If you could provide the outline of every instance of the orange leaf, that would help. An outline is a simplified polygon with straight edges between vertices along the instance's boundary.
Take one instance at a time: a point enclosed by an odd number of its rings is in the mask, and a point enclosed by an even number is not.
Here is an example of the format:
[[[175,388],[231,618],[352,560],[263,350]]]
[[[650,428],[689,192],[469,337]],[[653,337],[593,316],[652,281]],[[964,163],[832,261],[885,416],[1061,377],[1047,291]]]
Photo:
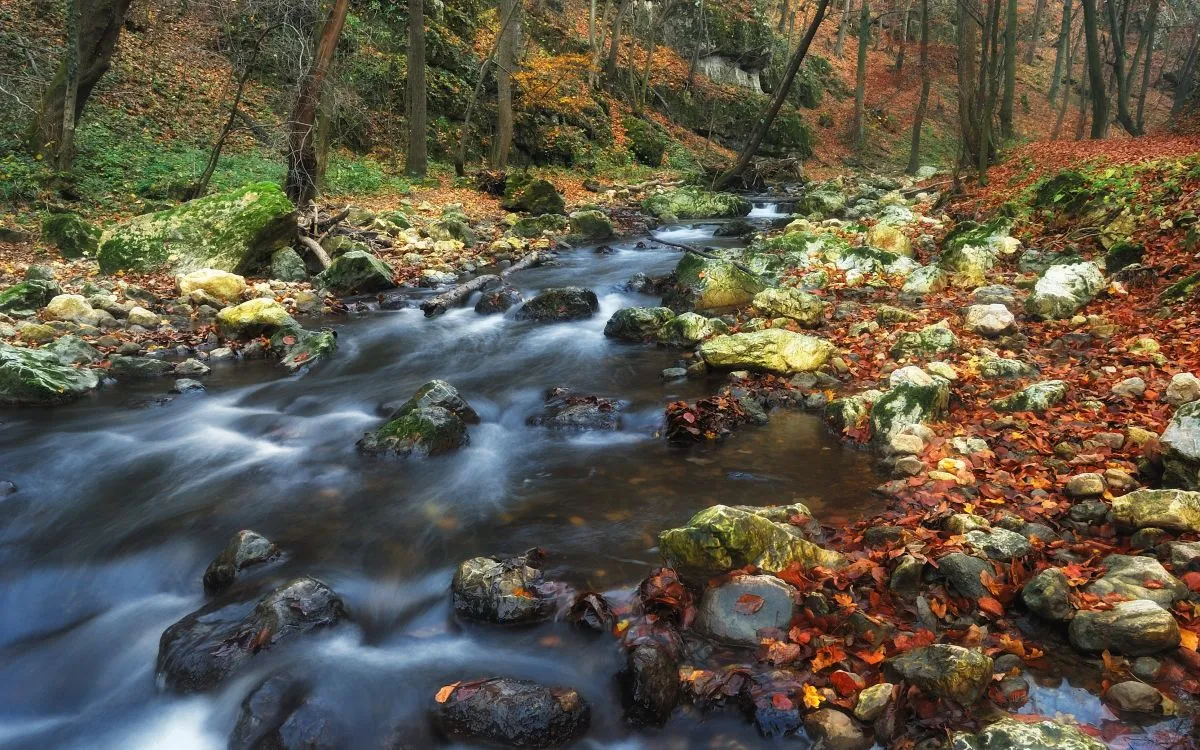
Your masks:
[[[1003,605],[997,600],[991,597],[981,597],[978,601],[978,605],[980,610],[994,618],[998,618],[1003,616],[1005,611]]]
[[[1180,629],[1181,643],[1181,647],[1194,652],[1200,647],[1200,638],[1195,631],[1184,629]]]
[[[459,686],[460,682],[454,682],[439,689],[434,699],[439,703],[445,703],[453,694],[456,688]]]

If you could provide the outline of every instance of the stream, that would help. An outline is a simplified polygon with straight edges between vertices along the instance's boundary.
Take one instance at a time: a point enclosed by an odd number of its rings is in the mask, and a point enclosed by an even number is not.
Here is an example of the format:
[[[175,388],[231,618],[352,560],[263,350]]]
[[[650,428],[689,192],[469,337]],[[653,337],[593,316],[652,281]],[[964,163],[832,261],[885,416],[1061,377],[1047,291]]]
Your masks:
[[[775,412],[769,425],[744,430],[718,447],[674,447],[657,435],[666,403],[714,393],[723,377],[663,383],[659,371],[675,365],[680,352],[604,338],[604,322],[620,307],[657,303],[653,298],[618,290],[631,275],[669,273],[681,253],[635,236],[603,255],[588,248],[563,251],[557,263],[512,276],[526,298],[549,286],[587,285],[599,295],[601,312],[589,320],[540,325],[505,315],[481,316],[468,306],[429,320],[416,308],[358,313],[335,321],[339,352],[311,373],[288,376],[272,361],[216,363],[203,392],[162,400],[170,381],[119,385],[60,409],[0,411],[0,476],[20,488],[0,504],[0,748],[225,748],[243,697],[269,673],[285,664],[305,675],[350,729],[354,747],[380,748],[397,726],[411,747],[439,746],[424,717],[439,686],[457,680],[502,674],[575,687],[592,706],[591,729],[578,746],[596,748],[756,747],[763,743],[752,725],[731,712],[704,716],[681,710],[662,730],[636,730],[625,724],[614,676],[624,662],[612,639],[580,633],[561,621],[515,629],[461,622],[452,615],[448,585],[456,564],[470,556],[515,554],[536,546],[548,549],[547,578],[622,597],[657,565],[656,535],[709,505],[806,503],[824,525],[845,524],[880,506],[869,490],[881,482],[866,453],[843,446],[810,413]],[[318,577],[342,596],[355,623],[298,638],[264,653],[210,694],[181,697],[157,689],[154,674],[159,638],[168,625],[205,604],[200,576],[234,531],[245,527],[266,535],[286,552],[282,562],[253,570],[227,595],[251,600],[293,575]],[[451,382],[482,416],[466,449],[428,460],[377,459],[357,454],[354,441],[382,423],[381,405],[403,401],[432,377]],[[627,402],[622,430],[615,432],[564,434],[525,425],[554,385]],[[1035,686],[1035,712],[1102,710],[1081,688]],[[713,223],[661,229],[670,242],[736,245],[736,240],[713,239]],[[765,224],[781,217],[778,204],[758,203],[749,219]]]

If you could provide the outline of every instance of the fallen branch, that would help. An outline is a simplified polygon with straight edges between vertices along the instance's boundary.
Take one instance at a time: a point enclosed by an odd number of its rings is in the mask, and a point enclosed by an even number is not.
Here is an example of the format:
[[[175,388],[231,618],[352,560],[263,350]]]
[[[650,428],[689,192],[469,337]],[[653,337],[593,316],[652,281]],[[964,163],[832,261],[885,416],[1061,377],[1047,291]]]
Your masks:
[[[499,274],[501,278],[506,278],[513,273],[540,265],[546,259],[537,252],[532,252],[513,265],[503,270]]]
[[[315,229],[319,230],[323,229],[316,241],[319,243],[326,239],[338,224],[347,218],[351,209],[347,206],[337,213],[323,220],[319,221]]]
[[[544,259],[539,253],[533,252],[499,273],[479,276],[425,301],[420,305],[426,317],[432,317],[445,313],[450,307],[459,305],[477,291],[481,291],[491,285],[499,283],[513,273],[533,267],[541,263]]]
[[[328,269],[333,262],[322,246],[316,240],[300,234],[298,241],[301,246],[311,252],[323,269]]]

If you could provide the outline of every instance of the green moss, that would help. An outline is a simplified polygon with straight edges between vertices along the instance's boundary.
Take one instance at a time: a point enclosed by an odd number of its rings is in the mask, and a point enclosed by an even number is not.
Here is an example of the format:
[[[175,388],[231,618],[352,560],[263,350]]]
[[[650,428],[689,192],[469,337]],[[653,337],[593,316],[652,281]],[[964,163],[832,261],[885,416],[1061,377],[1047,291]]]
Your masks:
[[[95,371],[85,368],[76,368],[62,363],[54,351],[25,349],[0,343],[0,403],[27,405],[32,404],[51,404],[69,401],[97,387],[99,379]]]
[[[605,336],[631,341],[643,341],[653,338],[664,325],[675,318],[675,313],[667,307],[632,307],[621,309],[615,312],[606,324],[604,331]]]
[[[1127,266],[1141,262],[1145,250],[1142,244],[1124,241],[1115,243],[1107,252],[1105,258],[1105,269],[1107,274],[1112,274]]]
[[[746,199],[730,193],[713,192],[694,187],[684,187],[648,196],[643,200],[642,207],[645,212],[666,221],[712,218],[734,218],[748,215],[752,207]]]
[[[661,165],[668,141],[664,134],[654,125],[638,118],[627,116],[623,120],[622,124],[626,132],[628,147],[638,161],[648,166],[657,167]]]
[[[38,309],[47,305],[52,298],[62,293],[61,288],[53,280],[31,279],[11,286],[0,292],[0,312],[6,313],[22,317],[31,315]]]
[[[521,217],[511,228],[512,234],[524,238],[533,238],[542,236],[543,232],[550,232],[561,233],[569,227],[569,220],[564,215],[551,213],[534,216]]]
[[[315,332],[301,329],[291,328],[278,331],[270,338],[272,348],[281,358],[280,363],[289,370],[295,371],[312,366],[329,358],[335,353],[337,348],[336,333],[329,330]]]
[[[1185,300],[1191,298],[1200,286],[1200,271],[1188,276],[1173,284],[1163,291],[1160,297],[1161,301],[1169,304]],[[0,294],[0,309],[3,309],[3,296]]]
[[[728,260],[707,258],[694,253],[686,253],[677,265],[675,273],[676,283],[663,298],[664,305],[678,311],[699,310],[716,310],[748,304],[766,285],[762,280]]]
[[[501,205],[508,210],[519,211],[535,215],[552,214],[565,214],[565,201],[554,185],[545,179],[533,178],[526,173],[513,173],[508,176],[505,188],[505,193]]]
[[[42,219],[42,237],[45,242],[57,248],[64,257],[71,259],[94,255],[98,249],[101,232],[77,214],[65,212],[45,214]]]
[[[334,293],[346,295],[376,292],[396,287],[393,269],[387,264],[375,256],[363,250],[352,250],[343,254],[334,260],[330,267],[316,277],[317,282]]]

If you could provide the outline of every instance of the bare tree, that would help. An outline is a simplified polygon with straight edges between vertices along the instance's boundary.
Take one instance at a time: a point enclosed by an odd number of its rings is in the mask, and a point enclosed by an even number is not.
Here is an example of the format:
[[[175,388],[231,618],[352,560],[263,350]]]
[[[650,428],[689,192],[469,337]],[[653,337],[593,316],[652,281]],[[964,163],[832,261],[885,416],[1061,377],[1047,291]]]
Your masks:
[[[1036,0],[1031,32],[1029,44],[1026,52],[1025,61],[1027,65],[1032,65],[1034,61],[1034,55],[1038,44],[1041,31],[1041,19],[1045,5],[1045,0]]]
[[[65,56],[65,88],[61,137],[57,152],[57,167],[62,172],[69,172],[74,156],[75,124],[75,107],[78,96],[79,76],[79,60],[80,28],[79,5],[78,0],[66,0],[67,37]]]
[[[1152,0],[1142,33],[1146,46],[1146,51],[1143,69],[1141,88],[1139,93],[1136,118],[1136,126],[1139,133],[1145,133],[1145,122],[1144,117],[1146,100],[1151,84],[1151,77],[1153,56],[1159,8],[1159,0]]]
[[[858,48],[856,72],[855,105],[854,111],[853,134],[854,148],[860,151],[864,148],[866,141],[865,106],[866,68],[871,22],[869,4],[869,0],[862,0],[860,15]]]
[[[509,9],[508,13],[503,15],[500,21],[500,29],[487,56],[482,63],[477,81],[467,105],[463,122],[459,128],[458,139],[454,160],[455,171],[457,176],[461,177],[465,175],[465,163],[467,147],[467,140],[473,113],[480,97],[489,73],[495,62],[499,44],[505,30],[516,14],[515,7]]]
[[[1128,0],[1125,5],[1125,13],[1118,14],[1115,0],[1107,0],[1106,4],[1110,28],[1110,39],[1113,46],[1113,65],[1112,69],[1117,91],[1116,101],[1117,105],[1117,121],[1130,135],[1137,135],[1138,131],[1130,111],[1130,79],[1132,70],[1126,70],[1126,49],[1125,45],[1126,25],[1125,21],[1128,9]],[[1136,54],[1133,67],[1136,67]]]
[[[999,115],[1000,129],[1000,138],[1006,140],[1012,138],[1014,131],[1013,123],[1017,56],[1017,0],[1007,0],[1004,42],[1004,69],[1003,90],[1001,98]]]
[[[1108,106],[1101,62],[1101,55],[1098,28],[1098,16],[1096,8],[1096,0],[1081,0],[1083,12],[1089,95],[1092,103],[1092,119],[1091,138],[1103,138],[1106,127]]]
[[[427,171],[427,122],[426,71],[423,0],[408,0],[408,49],[406,90],[408,109],[409,136],[405,170],[410,176],[424,177]]]
[[[1070,51],[1071,15],[1071,0],[1064,0],[1061,27],[1056,46],[1055,64],[1048,93],[1048,101],[1053,105],[1062,82],[1063,75],[1063,64]],[[1066,77],[1069,81],[1069,70]]]
[[[920,151],[921,131],[928,104],[928,100],[931,88],[931,75],[929,67],[929,39],[930,33],[929,0],[921,0],[921,24],[920,57],[919,62],[921,78],[921,90],[914,118],[909,162],[906,171],[910,174],[914,174],[920,169]]]

